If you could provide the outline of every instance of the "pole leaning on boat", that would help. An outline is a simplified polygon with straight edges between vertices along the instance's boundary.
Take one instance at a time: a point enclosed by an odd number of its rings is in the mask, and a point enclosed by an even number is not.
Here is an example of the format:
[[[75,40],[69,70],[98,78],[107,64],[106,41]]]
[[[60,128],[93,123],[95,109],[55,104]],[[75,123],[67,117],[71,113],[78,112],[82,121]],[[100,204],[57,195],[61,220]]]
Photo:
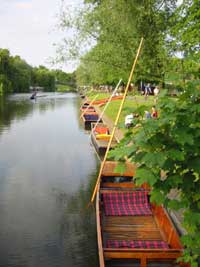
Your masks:
[[[102,161],[98,177],[97,178],[96,184],[92,195],[90,203],[94,203],[93,202],[95,198],[102,173],[107,157],[112,141],[116,130],[120,115],[125,101],[126,96],[128,92],[129,87],[132,79],[135,68],[137,62],[142,48],[143,42],[143,36],[140,41],[140,42],[135,59],[134,60],[132,67],[126,87],[121,104],[119,108],[118,112],[114,125],[109,142],[107,148],[103,161]]]

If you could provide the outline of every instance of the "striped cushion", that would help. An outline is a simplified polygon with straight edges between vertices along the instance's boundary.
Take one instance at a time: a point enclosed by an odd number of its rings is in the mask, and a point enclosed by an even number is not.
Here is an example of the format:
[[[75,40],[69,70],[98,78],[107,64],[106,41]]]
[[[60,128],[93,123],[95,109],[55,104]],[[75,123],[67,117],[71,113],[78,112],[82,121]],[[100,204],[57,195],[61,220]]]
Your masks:
[[[135,241],[121,240],[107,240],[106,247],[109,248],[129,248],[154,249],[168,249],[169,247],[167,243],[163,241],[159,240],[158,241],[154,240],[147,241],[139,240]]]
[[[130,216],[139,215],[150,215],[152,214],[148,200],[148,192],[144,191],[135,191],[133,192],[127,192],[117,193],[119,192],[113,193],[115,192],[107,193],[103,193],[103,201],[104,205],[105,215],[110,216],[127,216],[132,215]]]

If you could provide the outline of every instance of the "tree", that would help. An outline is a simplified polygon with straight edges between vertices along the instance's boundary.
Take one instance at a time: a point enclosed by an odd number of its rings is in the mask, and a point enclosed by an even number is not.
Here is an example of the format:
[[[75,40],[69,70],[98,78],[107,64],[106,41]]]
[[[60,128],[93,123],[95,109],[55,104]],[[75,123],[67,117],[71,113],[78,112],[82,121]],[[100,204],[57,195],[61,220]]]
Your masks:
[[[200,190],[200,145],[199,141],[200,135],[200,86],[193,84],[187,84],[187,90],[177,99],[173,99],[169,98],[164,95],[159,99],[158,106],[160,111],[160,115],[158,119],[151,119],[134,121],[137,125],[139,122],[141,126],[134,133],[130,130],[117,148],[110,153],[110,156],[116,160],[125,161],[125,157],[131,161],[138,164],[135,180],[140,185],[146,182],[151,186],[151,201],[161,204],[170,209],[184,209],[184,216],[183,225],[187,231],[186,235],[182,237],[183,243],[186,247],[183,260],[191,263],[191,266],[197,266],[197,260],[200,254]],[[173,189],[179,192],[179,199],[172,199],[170,193]],[[141,106],[133,111],[143,115],[145,107]]]
[[[200,37],[199,33],[200,23],[199,15],[200,17],[199,1],[197,0],[184,0],[180,6],[177,9],[172,18],[172,22],[173,26],[170,29],[170,34],[172,38],[171,42],[172,46],[175,51],[178,51],[183,53],[184,57],[191,56],[199,62],[200,62]]]
[[[0,80],[1,94],[5,94],[6,93],[12,92],[12,88],[11,81],[10,81],[8,76],[9,76],[11,66],[10,61],[10,55],[9,50],[5,49],[0,49]]]
[[[76,86],[75,73],[76,72],[71,73],[67,73],[62,71],[63,70],[54,70],[53,72],[55,76],[56,82],[56,83],[61,84],[70,85],[68,86],[74,87]]]
[[[39,68],[34,68],[33,71],[32,76],[33,86],[39,86],[44,88],[44,91],[55,91],[55,76],[53,72],[53,71],[48,70],[47,68],[43,66],[39,66]]]
[[[32,69],[30,65],[26,63],[27,62],[23,60],[18,56],[14,56],[16,57],[11,57],[10,62],[11,60],[11,66],[9,76],[10,81],[11,79],[13,91],[16,92],[20,93],[21,92],[29,92],[29,88],[31,84],[31,69]]]
[[[166,30],[168,21],[172,14],[175,7],[175,1],[147,0],[140,1],[136,0],[131,1],[121,0],[112,0],[94,1],[88,0],[82,9],[76,12],[74,17],[68,12],[64,10],[61,16],[61,24],[64,29],[73,30],[75,34],[73,39],[65,39],[64,50],[62,57],[65,52],[69,54],[67,58],[63,57],[64,60],[76,58],[76,55],[81,61],[81,66],[85,65],[88,69],[88,74],[90,77],[90,83],[97,83],[101,82],[106,83],[115,81],[122,77],[127,81],[127,74],[131,67],[131,62],[141,37],[144,36],[145,40],[145,44],[143,50],[143,54],[140,61],[136,79],[154,80],[158,82],[162,81],[163,77],[166,55],[164,44]],[[79,75],[83,69],[82,80],[86,72],[86,68],[79,68]]]

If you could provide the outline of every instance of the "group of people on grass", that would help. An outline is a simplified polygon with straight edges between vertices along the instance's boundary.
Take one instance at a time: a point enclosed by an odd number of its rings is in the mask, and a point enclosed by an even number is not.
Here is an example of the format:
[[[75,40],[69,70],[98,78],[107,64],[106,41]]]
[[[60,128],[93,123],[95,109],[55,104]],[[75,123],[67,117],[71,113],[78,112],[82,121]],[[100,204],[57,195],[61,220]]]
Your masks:
[[[142,85],[141,90],[142,94],[146,97],[145,98],[149,95],[152,95],[157,96],[159,94],[159,90],[158,86],[153,86],[149,83],[145,84],[147,85]]]
[[[152,112],[150,112],[146,110],[144,115],[144,119],[153,119],[151,118],[156,119],[158,117],[158,113],[156,107],[154,106],[152,106],[151,111]],[[128,115],[125,118],[125,127],[128,128],[132,127],[133,125],[134,118],[136,118],[140,116],[137,114],[132,113]]]

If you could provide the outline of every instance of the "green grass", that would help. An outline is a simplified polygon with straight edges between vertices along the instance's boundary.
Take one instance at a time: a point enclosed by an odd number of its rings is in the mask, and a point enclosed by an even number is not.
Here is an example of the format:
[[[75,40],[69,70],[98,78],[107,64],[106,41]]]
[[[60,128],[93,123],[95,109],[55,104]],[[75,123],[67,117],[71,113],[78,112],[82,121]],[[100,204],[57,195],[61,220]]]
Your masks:
[[[119,125],[124,125],[125,117],[127,115],[131,113],[136,108],[142,105],[145,106],[145,109],[151,112],[151,108],[154,104],[154,98],[153,96],[149,96],[146,101],[144,98],[144,96],[133,96],[135,97],[130,97],[126,98],[121,114],[119,120]],[[105,113],[108,117],[114,121],[115,121],[117,115],[121,102],[121,100],[114,100],[116,101],[112,101],[108,106],[105,112]],[[103,109],[103,108],[104,107],[100,108]]]
[[[91,91],[93,92],[88,92],[90,93],[86,94],[89,100],[93,100],[94,98],[95,97],[96,97],[95,100],[98,100],[110,97],[110,94],[108,93],[97,92]]]
[[[137,108],[142,105],[146,108],[145,109],[151,112],[151,108],[154,104],[154,100],[155,100],[154,96],[150,96],[145,100],[144,96],[136,95],[137,96],[128,95],[126,98],[118,123],[119,127],[124,127],[125,116],[131,113],[136,108]],[[115,100],[110,102],[105,112],[105,116],[106,115],[114,122],[116,118],[120,105],[122,100]],[[96,95],[98,95],[96,99],[95,100],[103,99],[106,98],[110,97],[111,94],[107,93],[97,92],[92,91],[87,94],[87,96],[89,100],[93,100]],[[104,106],[103,107],[102,105],[101,110],[103,110]]]
[[[56,91],[59,92],[68,92],[75,91],[75,89],[71,87],[66,85],[59,84],[57,85],[56,86]]]

